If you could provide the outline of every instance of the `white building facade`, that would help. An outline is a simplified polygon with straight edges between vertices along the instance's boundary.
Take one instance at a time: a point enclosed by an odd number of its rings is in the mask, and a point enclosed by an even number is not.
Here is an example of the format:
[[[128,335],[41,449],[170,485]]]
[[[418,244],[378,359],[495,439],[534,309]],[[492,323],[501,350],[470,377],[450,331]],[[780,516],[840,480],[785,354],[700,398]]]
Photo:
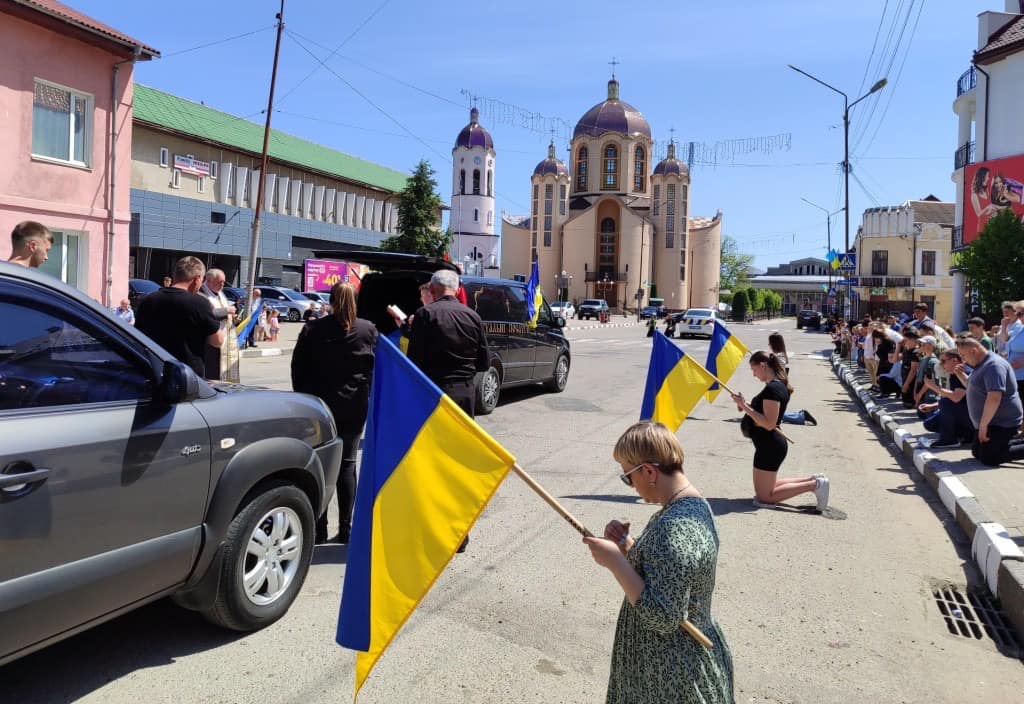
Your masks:
[[[479,112],[474,106],[470,113],[470,122],[460,131],[452,152],[453,171],[450,220],[453,239],[450,248],[453,260],[461,264],[465,274],[480,274],[485,269],[497,268],[500,248],[495,225],[496,213],[494,191],[495,167],[495,151],[491,135],[479,122]]]

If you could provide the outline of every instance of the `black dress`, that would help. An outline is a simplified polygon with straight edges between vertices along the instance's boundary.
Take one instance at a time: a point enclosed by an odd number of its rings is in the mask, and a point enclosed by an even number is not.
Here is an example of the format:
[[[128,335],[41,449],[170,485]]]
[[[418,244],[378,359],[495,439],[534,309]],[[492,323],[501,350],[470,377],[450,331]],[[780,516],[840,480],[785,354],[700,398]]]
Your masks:
[[[768,471],[778,471],[788,452],[787,442],[781,433],[763,428],[754,423],[749,416],[744,416],[744,422],[749,424],[750,436],[755,448],[755,452],[753,464],[756,469]],[[764,389],[750,401],[750,406],[759,413],[764,413],[764,401],[769,400],[776,401],[780,404],[778,420],[781,420],[787,409],[790,396],[785,383],[778,379],[774,379],[765,385]]]

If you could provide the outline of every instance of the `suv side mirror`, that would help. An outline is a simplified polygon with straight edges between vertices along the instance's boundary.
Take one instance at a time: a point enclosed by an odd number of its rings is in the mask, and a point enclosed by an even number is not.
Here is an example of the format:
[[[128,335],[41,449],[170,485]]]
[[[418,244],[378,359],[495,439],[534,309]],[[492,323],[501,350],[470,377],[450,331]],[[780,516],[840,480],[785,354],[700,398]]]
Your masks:
[[[563,328],[567,325],[565,317],[561,316],[560,316],[556,318],[556,323],[559,328]]]
[[[174,404],[191,401],[199,397],[199,384],[198,379],[192,369],[178,361],[167,361],[164,365],[159,392],[159,399],[169,404]]]

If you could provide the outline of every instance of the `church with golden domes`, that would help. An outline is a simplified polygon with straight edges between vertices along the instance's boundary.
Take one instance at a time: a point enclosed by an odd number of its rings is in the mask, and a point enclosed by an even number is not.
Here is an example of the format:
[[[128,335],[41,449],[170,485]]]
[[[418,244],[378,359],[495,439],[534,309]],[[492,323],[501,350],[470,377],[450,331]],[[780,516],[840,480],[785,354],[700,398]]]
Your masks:
[[[658,296],[671,311],[695,307],[717,307],[720,269],[721,211],[712,218],[695,218],[689,216],[690,174],[687,165],[677,157],[675,145],[670,142],[666,158],[652,166],[652,130],[641,112],[620,98],[620,84],[614,77],[608,82],[607,99],[588,110],[575,127],[570,148],[571,166],[558,159],[553,143],[532,174],[529,216],[502,216],[500,243],[500,273],[505,278],[528,274],[535,259],[539,264],[541,283],[548,300],[562,299],[605,298],[612,307],[633,309]]]

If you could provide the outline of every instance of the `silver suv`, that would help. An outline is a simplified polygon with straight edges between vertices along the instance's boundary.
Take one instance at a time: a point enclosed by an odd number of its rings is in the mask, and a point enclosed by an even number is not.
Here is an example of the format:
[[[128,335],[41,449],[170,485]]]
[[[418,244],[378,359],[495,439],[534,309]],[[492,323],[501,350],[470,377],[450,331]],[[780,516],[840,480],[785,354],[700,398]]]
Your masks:
[[[312,557],[315,517],[325,509],[337,480],[341,449],[330,412],[320,400],[306,395],[206,382],[137,330],[121,323],[85,295],[38,271],[0,262],[0,402],[0,546],[0,665],[165,595],[225,627],[245,631],[263,628],[284,615],[301,589]]]
[[[318,301],[312,300],[303,294],[288,288],[265,285],[258,285],[254,288],[259,289],[264,300],[271,303],[277,309],[291,322],[297,322],[316,317],[322,304]]]

